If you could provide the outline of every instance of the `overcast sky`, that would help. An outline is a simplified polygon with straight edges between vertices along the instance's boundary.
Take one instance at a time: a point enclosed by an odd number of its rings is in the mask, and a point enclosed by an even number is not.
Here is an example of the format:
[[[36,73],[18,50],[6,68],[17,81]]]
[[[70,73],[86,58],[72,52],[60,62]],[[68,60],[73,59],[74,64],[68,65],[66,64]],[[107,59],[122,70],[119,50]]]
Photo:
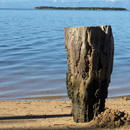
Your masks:
[[[82,6],[86,7],[84,6],[93,7],[122,7],[129,8],[130,10],[130,0],[0,0],[0,8],[33,8],[37,6]]]

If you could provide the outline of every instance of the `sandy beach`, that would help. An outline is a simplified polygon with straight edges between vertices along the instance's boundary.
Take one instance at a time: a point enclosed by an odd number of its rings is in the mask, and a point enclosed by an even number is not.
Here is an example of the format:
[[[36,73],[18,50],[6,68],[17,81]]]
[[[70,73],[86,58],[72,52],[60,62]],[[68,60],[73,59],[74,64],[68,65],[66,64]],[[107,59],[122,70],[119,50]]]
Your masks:
[[[130,130],[130,126],[125,126],[118,128],[95,128],[91,126],[91,123],[79,123],[77,124],[73,122],[73,119],[71,115],[71,101],[57,100],[44,101],[42,100],[40,101],[0,101],[0,130],[72,130],[70,129],[79,130],[97,130],[95,129],[101,130],[99,129],[108,130]],[[107,99],[106,102],[106,107],[108,108],[117,109],[121,111],[124,111],[130,114],[130,100],[122,99]]]

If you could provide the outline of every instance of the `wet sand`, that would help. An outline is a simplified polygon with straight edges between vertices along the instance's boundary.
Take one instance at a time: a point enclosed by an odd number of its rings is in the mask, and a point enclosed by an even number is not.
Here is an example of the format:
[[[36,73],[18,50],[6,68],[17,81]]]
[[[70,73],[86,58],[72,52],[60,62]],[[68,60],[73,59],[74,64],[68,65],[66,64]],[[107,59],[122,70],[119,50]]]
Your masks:
[[[53,100],[47,101],[43,100],[39,101],[33,101],[0,101],[0,130],[72,130],[70,129],[77,130],[100,130],[101,128],[95,128],[90,125],[90,123],[79,123],[77,124],[73,122],[73,119],[70,113],[71,113],[71,101],[60,100]],[[106,107],[108,108],[117,109],[121,111],[125,111],[129,113],[130,115],[130,100],[126,98],[123,98],[119,99],[107,99],[106,102]],[[124,127],[113,129],[114,130],[130,130],[130,126],[126,126]],[[110,130],[110,128],[102,128],[104,130]]]

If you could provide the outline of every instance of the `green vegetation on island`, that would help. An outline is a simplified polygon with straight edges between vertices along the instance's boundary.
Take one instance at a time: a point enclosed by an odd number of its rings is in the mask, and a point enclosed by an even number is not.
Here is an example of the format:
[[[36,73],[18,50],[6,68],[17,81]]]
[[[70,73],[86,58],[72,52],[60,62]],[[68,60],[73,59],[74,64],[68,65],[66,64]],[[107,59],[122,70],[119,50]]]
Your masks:
[[[39,9],[48,10],[128,10],[126,8],[114,7],[59,7],[45,6],[41,6],[39,7],[35,7],[35,9]]]

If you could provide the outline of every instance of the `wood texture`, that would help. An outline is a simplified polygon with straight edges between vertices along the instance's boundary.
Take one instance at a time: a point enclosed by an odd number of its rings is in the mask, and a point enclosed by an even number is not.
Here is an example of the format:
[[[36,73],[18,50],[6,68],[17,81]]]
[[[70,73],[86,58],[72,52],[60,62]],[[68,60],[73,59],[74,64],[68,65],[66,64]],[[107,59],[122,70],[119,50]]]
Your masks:
[[[65,44],[67,55],[68,68],[68,72],[66,76],[66,80],[68,95],[69,97],[72,101],[72,114],[75,122],[87,122],[91,120],[104,110],[105,104],[105,99],[107,98],[108,92],[108,87],[110,82],[110,78],[112,71],[113,65],[114,43],[111,26],[95,26],[91,27],[79,27],[65,28]]]

